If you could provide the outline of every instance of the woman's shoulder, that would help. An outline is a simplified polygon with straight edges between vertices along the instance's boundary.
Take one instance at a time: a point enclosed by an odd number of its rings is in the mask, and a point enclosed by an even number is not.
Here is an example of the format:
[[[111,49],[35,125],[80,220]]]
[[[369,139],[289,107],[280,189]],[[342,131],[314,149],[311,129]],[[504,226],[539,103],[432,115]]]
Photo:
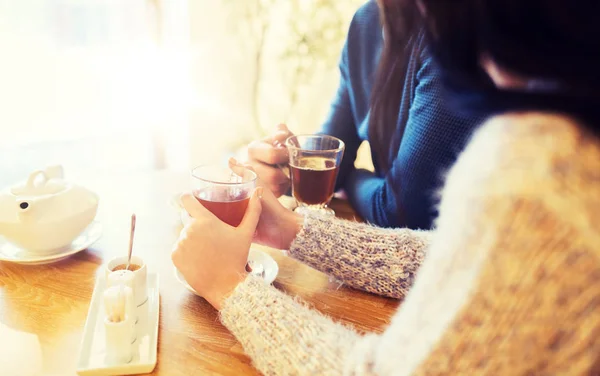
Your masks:
[[[585,226],[600,220],[600,216],[590,209],[600,207],[600,137],[592,134],[574,119],[563,115],[547,113],[514,113],[494,117],[485,122],[473,136],[469,144],[459,158],[455,166],[449,173],[446,189],[455,196],[459,194],[479,196],[488,196],[492,195],[542,201],[547,208],[561,215],[567,215],[580,218]]]
[[[377,2],[374,0],[369,0],[362,5],[355,13],[352,22],[355,23],[369,24],[370,25],[374,23],[379,23],[379,8]]]
[[[486,138],[490,136],[494,138],[503,139],[511,138],[513,142],[521,139],[526,142],[532,137],[536,139],[555,139],[557,136],[562,138],[562,142],[554,147],[548,149],[548,151],[563,151],[567,148],[571,148],[583,140],[583,137],[590,136],[587,138],[597,144],[597,140],[589,135],[583,126],[576,120],[570,116],[556,113],[542,112],[516,112],[491,117],[484,123],[474,137]]]
[[[356,11],[352,19],[348,30],[347,39],[347,48],[350,56],[350,60],[371,62],[375,65],[378,61],[379,51],[383,45],[382,26],[380,21],[378,5],[375,1],[368,1]]]
[[[488,163],[497,172],[497,168],[504,168],[528,178],[523,180],[522,185],[530,184],[526,180],[533,182],[559,182],[567,178],[574,178],[588,171],[600,171],[600,137],[592,134],[574,119],[565,115],[536,112],[512,113],[493,117],[486,121],[474,135],[464,154],[465,159],[474,159],[473,163]]]

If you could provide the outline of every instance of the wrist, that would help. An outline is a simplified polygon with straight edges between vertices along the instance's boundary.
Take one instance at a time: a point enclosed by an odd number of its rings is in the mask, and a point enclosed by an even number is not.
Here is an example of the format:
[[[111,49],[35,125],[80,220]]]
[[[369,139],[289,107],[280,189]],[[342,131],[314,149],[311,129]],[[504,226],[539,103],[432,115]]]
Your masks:
[[[229,288],[222,292],[217,294],[209,299],[207,296],[206,300],[217,310],[220,311],[223,303],[228,297],[232,295],[239,284],[244,282],[244,280],[248,277],[248,273],[244,271],[244,272],[236,274],[232,279],[232,281],[229,285]]]
[[[301,215],[292,211],[288,211],[288,214],[286,220],[287,225],[286,226],[287,232],[285,241],[283,245],[282,249],[289,249],[291,245],[296,238],[300,231],[302,230],[304,222],[304,216]]]

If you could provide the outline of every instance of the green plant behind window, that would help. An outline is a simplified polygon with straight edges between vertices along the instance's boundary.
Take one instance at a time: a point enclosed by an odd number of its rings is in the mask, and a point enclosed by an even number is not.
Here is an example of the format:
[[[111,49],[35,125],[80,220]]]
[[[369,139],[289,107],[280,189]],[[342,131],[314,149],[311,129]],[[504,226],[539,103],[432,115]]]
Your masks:
[[[268,38],[275,38],[279,41],[284,41],[284,46],[278,57],[278,71],[285,86],[288,106],[284,120],[288,120],[301,98],[302,88],[314,84],[318,72],[329,71],[333,72],[338,63],[341,49],[345,39],[350,18],[353,13],[363,1],[353,0],[344,1],[335,0],[222,0],[228,6],[230,27],[240,39],[239,46],[251,57],[248,72],[252,80],[250,97],[251,103],[253,128],[257,137],[264,136],[266,127],[261,123],[261,111],[267,104],[262,100],[261,85],[267,73],[264,68],[265,48]],[[275,32],[272,27],[274,20],[280,21],[284,17],[285,28],[282,34],[278,28]]]

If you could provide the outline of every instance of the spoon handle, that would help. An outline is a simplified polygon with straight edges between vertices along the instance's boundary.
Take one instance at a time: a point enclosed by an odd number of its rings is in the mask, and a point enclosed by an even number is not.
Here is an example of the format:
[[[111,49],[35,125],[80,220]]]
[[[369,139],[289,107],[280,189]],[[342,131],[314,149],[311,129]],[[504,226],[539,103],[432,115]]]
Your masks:
[[[277,167],[283,172],[287,179],[290,179],[290,174],[289,163],[283,163],[281,164],[276,164],[276,168]],[[274,140],[272,144],[274,147],[278,147],[285,148],[285,145],[284,145],[280,142],[278,140]]]
[[[287,179],[290,179],[290,175],[289,166],[288,164],[277,164],[277,167],[283,172]]]
[[[128,254],[127,265],[125,269],[128,270],[130,265],[133,248],[133,243],[135,230],[136,222],[136,215],[132,213],[131,220],[131,225],[130,234],[129,247]]]

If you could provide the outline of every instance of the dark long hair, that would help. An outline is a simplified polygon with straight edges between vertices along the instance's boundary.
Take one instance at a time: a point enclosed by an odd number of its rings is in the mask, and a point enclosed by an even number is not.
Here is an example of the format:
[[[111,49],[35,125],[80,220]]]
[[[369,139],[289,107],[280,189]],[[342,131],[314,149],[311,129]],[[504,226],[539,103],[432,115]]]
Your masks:
[[[470,96],[474,99],[465,106],[474,108],[479,106],[485,115],[512,110],[543,109],[550,110],[556,108],[592,119],[600,117],[600,24],[597,19],[600,12],[600,0],[421,0],[426,16],[420,12],[416,0],[378,0],[385,37],[384,47],[371,97],[369,136],[376,161],[385,173],[390,166],[390,150],[399,147],[404,130],[397,128],[398,113],[412,42],[421,31],[427,34],[427,44],[439,68],[446,89],[453,92],[449,99]],[[558,91],[542,95],[497,89],[481,67],[482,56],[487,56],[502,68],[519,76],[555,83]],[[587,121],[587,126],[600,133],[600,122]],[[483,106],[480,98],[486,98]]]
[[[376,158],[376,163],[384,173],[390,169],[390,150],[397,150],[405,129],[396,130],[400,103],[402,97],[409,55],[413,44],[416,40],[421,21],[421,17],[413,0],[378,0],[384,36],[384,45],[371,96],[371,106],[369,122],[369,137],[373,153]]]
[[[436,0],[421,0],[427,11],[426,23],[433,52],[441,66],[455,74],[460,74],[464,77],[474,79],[473,74],[483,55],[487,55],[499,66],[524,77],[560,81],[569,87],[590,88],[591,80],[597,88],[600,77],[596,72],[600,55],[600,25],[597,20],[600,4],[597,0]]]

